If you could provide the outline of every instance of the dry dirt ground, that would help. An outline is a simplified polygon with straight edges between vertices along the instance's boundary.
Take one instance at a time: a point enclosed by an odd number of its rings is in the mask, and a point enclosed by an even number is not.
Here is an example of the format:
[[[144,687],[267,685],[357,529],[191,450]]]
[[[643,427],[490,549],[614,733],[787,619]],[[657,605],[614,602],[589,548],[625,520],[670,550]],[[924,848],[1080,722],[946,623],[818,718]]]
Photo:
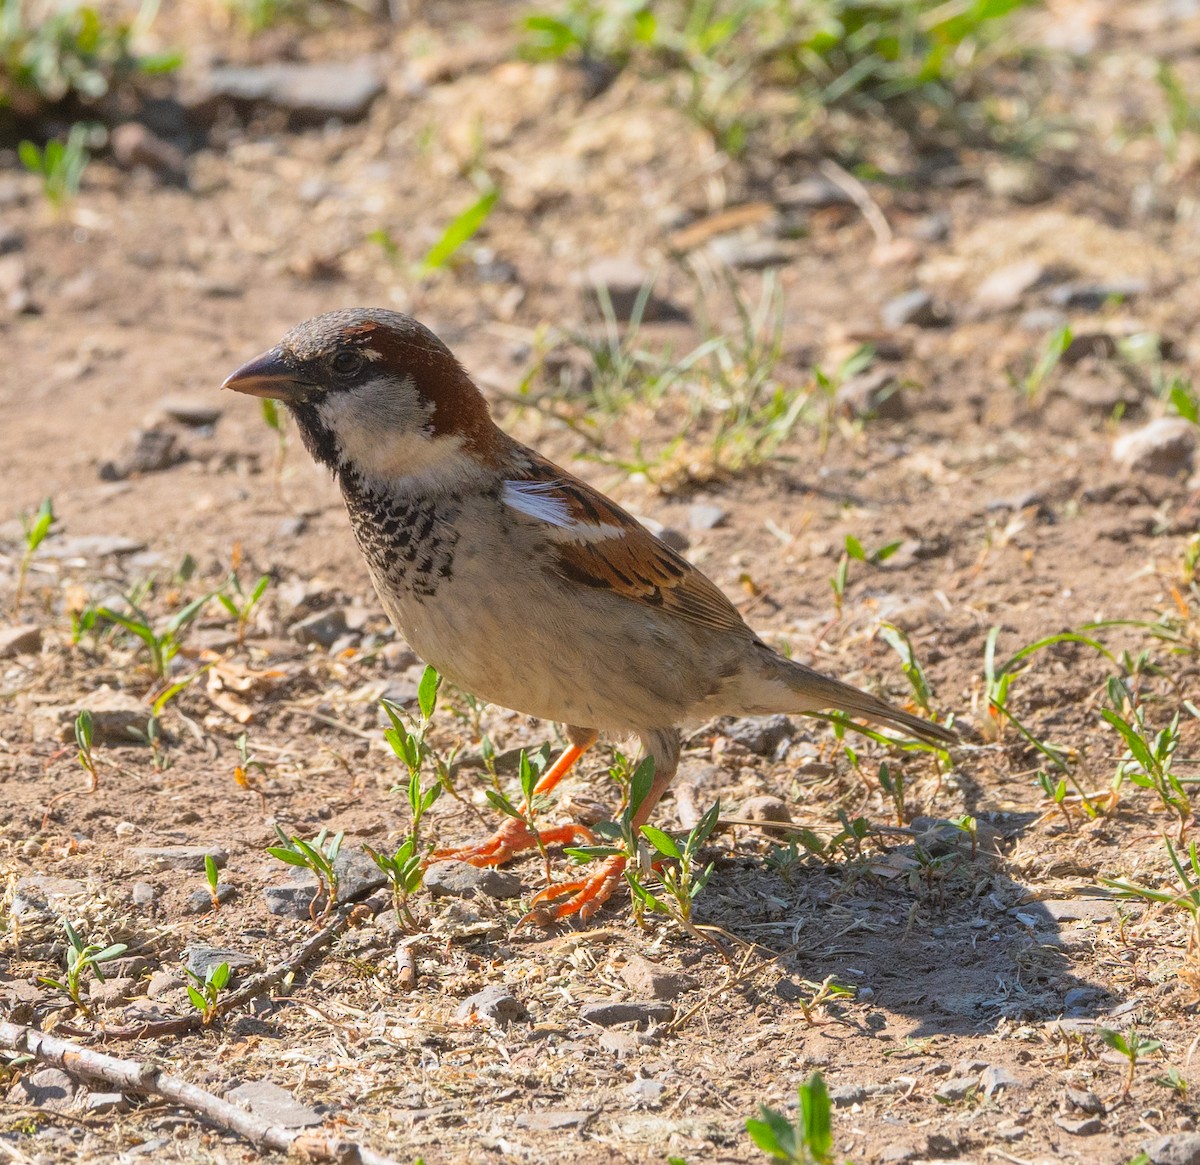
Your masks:
[[[804,201],[795,185],[829,180],[820,137],[731,161],[672,99],[669,84],[628,73],[594,96],[582,69],[516,57],[517,6],[431,5],[393,29],[339,9],[328,28],[283,25],[254,40],[219,27],[201,6],[162,15],[157,35],[187,45],[189,71],[213,59],[376,59],[389,85],[362,123],[289,130],[273,115],[223,119],[188,157],[185,187],[97,158],[67,216],[55,218],[10,153],[0,174],[4,224],[14,238],[0,395],[0,610],[40,631],[40,646],[0,660],[0,997],[7,1015],[129,1059],[151,1059],[212,1092],[269,1080],[333,1129],[399,1161],[733,1162],[763,1159],[743,1129],[761,1101],[792,1112],[798,1084],[819,1066],[835,1096],[836,1159],[1126,1163],[1158,1136],[1185,1155],[1195,1122],[1197,964],[1185,911],[1109,895],[1104,877],[1175,887],[1163,838],[1181,831],[1152,790],[1112,783],[1126,746],[1101,716],[1113,675],[1138,695],[1151,736],[1182,712],[1175,772],[1195,780],[1200,602],[1187,556],[1200,520],[1192,432],[1131,467],[1114,458],[1114,440],[1168,413],[1160,386],[1191,366],[1200,291],[1193,132],[1183,124],[1171,150],[1156,62],[1168,58],[1189,86],[1200,21],[1188,6],[1096,2],[1032,18],[1023,35],[1057,47],[1040,62],[1042,137],[1029,157],[960,146],[926,167],[885,137],[868,141],[875,226],[835,191]],[[517,897],[414,898],[415,929],[369,911],[325,951],[210,1027],[139,1039],[138,1024],[192,1014],[181,985],[184,952],[205,945],[245,955],[244,977],[290,959],[315,924],[269,911],[265,888],[287,888],[289,870],[264,852],[277,835],[345,831],[345,851],[394,846],[409,827],[400,766],[382,739],[379,695],[412,705],[420,670],[382,618],[334,489],[291,436],[282,454],[253,401],[218,394],[222,377],[305,316],[357,303],[405,307],[438,330],[476,376],[507,426],[675,535],[773,644],[911,706],[912,690],[879,624],[902,627],[927,675],[935,711],[960,725],[965,744],[941,761],[796,720],[765,741],[738,724],[698,730],[658,824],[674,829],[716,800],[737,819],[770,795],[827,847],[781,862],[781,835],[737,824],[710,839],[711,881],[695,905],[705,939],[654,916],[639,927],[623,894],[584,927],[514,929],[544,877],[538,858],[516,862]],[[583,340],[603,335],[583,273],[601,258],[641,265],[681,318],[648,322],[629,347],[679,357],[722,335],[734,386],[761,372],[811,405],[771,458],[721,473],[722,388],[711,375],[613,385]],[[12,1161],[244,1161],[259,1152],[169,1102],[129,1096],[112,1112],[86,1093],[47,1100],[22,1064],[7,1069],[0,1146]],[[184,632],[169,676],[193,681],[162,707],[155,749],[130,737],[97,742],[94,792],[68,743],[78,710],[125,706],[144,725],[161,690],[138,640],[105,623],[73,642],[71,614],[138,592],[158,624],[225,581],[234,564],[245,587],[272,580],[239,647],[234,622],[214,599]],[[495,820],[478,761],[482,731],[501,755],[554,738],[554,728],[444,692],[431,736],[468,759],[426,825],[443,845],[475,838]],[[1073,779],[1056,809],[1036,781],[1049,758],[988,707],[984,645],[997,627],[996,665],[1038,639],[1099,622],[1094,646],[1059,641],[1018,664],[1006,704],[1032,737],[1059,747]],[[38,977],[63,975],[63,916],[89,941],[129,946],[84,1016]],[[503,195],[454,269],[418,279],[413,265],[476,191],[482,169]],[[865,418],[815,385],[866,341],[895,398]],[[50,496],[56,517],[13,612],[23,545],[19,520]],[[752,311],[782,304],[779,360],[742,343],[737,298]],[[603,749],[566,788],[611,816],[620,798]],[[851,560],[840,609],[830,585],[847,539],[902,548],[882,564]],[[1084,339],[1039,384],[1028,376],[1064,318]],[[726,211],[742,207],[741,265],[726,269],[710,249]],[[1106,1028],[1161,1041],[1133,1071],[1097,1034]],[[172,454],[126,474],[134,431],[148,428]],[[654,1003],[624,1025],[585,1009],[596,1001]],[[200,426],[164,418],[166,397],[219,412]],[[913,288],[934,300],[914,321],[880,313]],[[201,852],[222,854],[220,909],[210,909]],[[494,1020],[463,1003],[487,986],[511,993]],[[861,843],[832,844],[841,815],[871,824]],[[906,782],[900,810],[877,780],[882,760]],[[260,794],[234,781],[244,732]],[[975,818],[979,844],[935,821]],[[295,625],[323,611],[331,620],[301,643]],[[1068,282],[1102,289],[1061,302]]]

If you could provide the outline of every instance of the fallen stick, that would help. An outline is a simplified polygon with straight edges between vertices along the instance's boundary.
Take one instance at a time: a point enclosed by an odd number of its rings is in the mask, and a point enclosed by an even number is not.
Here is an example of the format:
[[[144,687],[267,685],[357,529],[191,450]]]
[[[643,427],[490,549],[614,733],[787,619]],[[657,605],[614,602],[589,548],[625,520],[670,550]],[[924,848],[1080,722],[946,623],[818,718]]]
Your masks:
[[[285,1152],[294,1151],[311,1160],[368,1165],[399,1165],[392,1159],[352,1142],[332,1138],[322,1132],[286,1129],[144,1061],[124,1060],[74,1044],[24,1025],[0,1022],[0,1047],[31,1056],[39,1062],[57,1066],[75,1078],[97,1078],[124,1091],[163,1097],[203,1116],[218,1127],[241,1136],[253,1144]]]

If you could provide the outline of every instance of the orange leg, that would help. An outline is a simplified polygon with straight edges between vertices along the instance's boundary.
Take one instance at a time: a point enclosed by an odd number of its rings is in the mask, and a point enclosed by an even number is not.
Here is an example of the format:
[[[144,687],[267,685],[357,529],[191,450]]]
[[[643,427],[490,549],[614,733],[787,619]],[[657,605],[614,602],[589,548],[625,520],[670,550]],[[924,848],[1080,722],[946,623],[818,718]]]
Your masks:
[[[603,860],[588,878],[551,885],[533,897],[531,904],[534,908],[518,923],[518,928],[528,923],[545,927],[576,912],[585,923],[609,899],[621,881],[628,859],[622,855],[614,855]],[[565,896],[565,900],[556,905],[538,906],[538,904]]]
[[[541,845],[568,844],[574,841],[594,842],[594,838],[589,830],[579,824],[570,824],[537,831],[536,835],[524,821],[510,817],[489,839],[472,846],[435,851],[430,860],[460,860],[476,866],[495,866],[504,863],[520,851]],[[597,733],[569,727],[568,736],[572,742],[543,775],[533,790],[535,795],[548,793],[561,782],[579,758],[595,741]]]

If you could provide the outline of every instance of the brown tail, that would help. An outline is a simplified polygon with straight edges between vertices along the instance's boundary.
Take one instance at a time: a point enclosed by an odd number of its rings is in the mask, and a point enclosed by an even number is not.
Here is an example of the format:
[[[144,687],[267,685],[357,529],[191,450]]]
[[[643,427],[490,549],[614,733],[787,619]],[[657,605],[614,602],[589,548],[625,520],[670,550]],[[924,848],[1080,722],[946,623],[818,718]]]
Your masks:
[[[906,712],[873,695],[780,656],[774,656],[778,663],[778,676],[798,699],[790,711],[809,712],[834,709],[909,733],[929,743],[947,746],[959,743],[959,736],[949,728]]]

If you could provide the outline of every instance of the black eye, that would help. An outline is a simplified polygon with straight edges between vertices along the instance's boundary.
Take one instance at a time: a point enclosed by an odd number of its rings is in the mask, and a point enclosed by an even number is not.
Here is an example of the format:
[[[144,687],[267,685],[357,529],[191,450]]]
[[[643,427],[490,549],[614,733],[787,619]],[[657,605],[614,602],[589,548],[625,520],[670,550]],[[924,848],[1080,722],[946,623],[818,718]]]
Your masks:
[[[363,359],[358,352],[348,349],[343,349],[333,356],[331,363],[333,370],[340,375],[345,376],[351,375],[356,372],[362,367]]]

